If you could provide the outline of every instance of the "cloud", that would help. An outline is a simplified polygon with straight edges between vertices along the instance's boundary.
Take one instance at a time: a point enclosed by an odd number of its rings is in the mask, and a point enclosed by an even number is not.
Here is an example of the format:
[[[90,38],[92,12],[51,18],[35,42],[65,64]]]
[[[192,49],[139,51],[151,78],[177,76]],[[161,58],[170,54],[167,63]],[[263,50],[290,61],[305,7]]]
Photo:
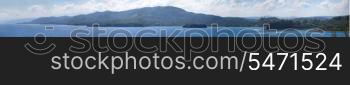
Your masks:
[[[79,3],[68,2],[63,4],[53,4],[52,6],[40,5],[33,5],[24,10],[20,9],[0,9],[0,17],[3,20],[23,18],[30,18],[52,16],[72,16],[74,15],[92,13],[98,11],[107,11],[105,10],[114,11],[122,11],[132,9],[145,7],[164,6],[174,6],[182,8],[188,11],[199,13],[211,14],[215,15],[231,17],[238,17],[261,16],[278,16],[282,17],[295,16],[331,16],[344,15],[349,14],[349,0],[87,0],[87,1]]]

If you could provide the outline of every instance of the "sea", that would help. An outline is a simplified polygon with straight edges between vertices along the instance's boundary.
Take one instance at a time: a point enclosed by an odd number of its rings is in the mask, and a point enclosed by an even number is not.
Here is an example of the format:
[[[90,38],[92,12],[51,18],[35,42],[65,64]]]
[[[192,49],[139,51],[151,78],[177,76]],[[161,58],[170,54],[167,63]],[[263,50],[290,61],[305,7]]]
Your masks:
[[[86,26],[66,25],[60,25],[38,24],[0,24],[0,37],[345,37],[349,32],[340,32],[320,31],[310,30],[310,28],[301,29],[297,29],[275,30],[268,30],[261,27],[219,27],[197,28],[184,28],[181,26],[162,26],[140,27],[90,27]]]

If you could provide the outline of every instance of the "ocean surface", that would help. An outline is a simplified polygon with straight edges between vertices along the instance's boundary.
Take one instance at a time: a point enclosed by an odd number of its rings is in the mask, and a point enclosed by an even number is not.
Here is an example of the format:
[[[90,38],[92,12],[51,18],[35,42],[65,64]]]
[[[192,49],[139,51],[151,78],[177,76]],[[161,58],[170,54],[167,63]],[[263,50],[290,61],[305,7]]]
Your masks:
[[[82,26],[60,25],[51,25],[29,24],[0,24],[0,37],[44,37],[42,36],[51,37],[109,37],[346,37],[346,32],[326,32],[328,31],[323,32],[307,30],[297,30],[293,29],[273,31],[269,30],[265,30],[261,27],[219,27],[197,28],[184,28],[180,26],[164,26],[142,27],[92,27]]]

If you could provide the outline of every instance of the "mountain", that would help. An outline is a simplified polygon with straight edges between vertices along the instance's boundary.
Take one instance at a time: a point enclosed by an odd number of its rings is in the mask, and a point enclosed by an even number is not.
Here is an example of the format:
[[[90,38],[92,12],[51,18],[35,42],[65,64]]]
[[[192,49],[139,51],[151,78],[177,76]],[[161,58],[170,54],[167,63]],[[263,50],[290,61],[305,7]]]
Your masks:
[[[255,21],[249,19],[234,17],[223,17],[211,15],[196,13],[189,12],[183,9],[175,7],[169,6],[160,6],[158,7],[148,7],[117,12],[107,11],[103,12],[99,12],[83,15],[72,16],[52,17],[47,17],[39,18],[26,23],[35,24],[54,24],[77,25],[91,25],[97,23],[103,26],[182,26],[188,24],[202,24],[209,25],[213,23],[217,23],[221,26],[245,26],[252,25]]]

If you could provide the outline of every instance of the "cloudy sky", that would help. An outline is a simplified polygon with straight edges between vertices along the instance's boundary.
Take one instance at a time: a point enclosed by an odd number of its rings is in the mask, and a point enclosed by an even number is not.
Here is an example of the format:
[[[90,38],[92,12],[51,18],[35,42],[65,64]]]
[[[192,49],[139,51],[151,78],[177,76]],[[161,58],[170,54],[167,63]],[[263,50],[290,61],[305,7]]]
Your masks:
[[[0,0],[0,21],[14,20],[17,19],[33,18],[49,16],[71,16],[81,14],[85,14],[94,12],[99,11],[120,11],[132,9],[145,7],[164,6],[174,6],[182,8],[188,11],[199,13],[209,14],[222,16],[241,17],[250,17],[267,16],[290,17],[322,16],[332,16],[345,15],[349,14],[349,0]]]

